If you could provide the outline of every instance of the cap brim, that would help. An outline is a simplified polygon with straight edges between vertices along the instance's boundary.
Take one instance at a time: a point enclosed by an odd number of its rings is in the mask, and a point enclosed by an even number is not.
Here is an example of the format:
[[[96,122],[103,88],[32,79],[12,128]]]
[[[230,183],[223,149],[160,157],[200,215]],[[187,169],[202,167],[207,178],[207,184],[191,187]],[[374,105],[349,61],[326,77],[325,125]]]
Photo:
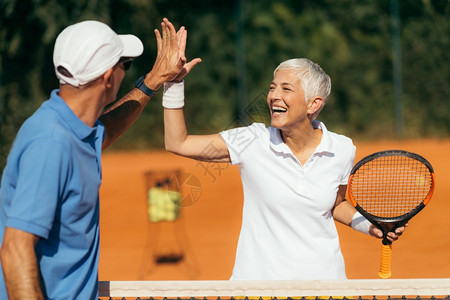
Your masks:
[[[133,35],[129,34],[127,35],[119,35],[119,38],[122,40],[124,47],[123,51],[121,55],[123,57],[136,57],[140,56],[143,52],[143,48],[144,50],[143,44],[139,38]]]

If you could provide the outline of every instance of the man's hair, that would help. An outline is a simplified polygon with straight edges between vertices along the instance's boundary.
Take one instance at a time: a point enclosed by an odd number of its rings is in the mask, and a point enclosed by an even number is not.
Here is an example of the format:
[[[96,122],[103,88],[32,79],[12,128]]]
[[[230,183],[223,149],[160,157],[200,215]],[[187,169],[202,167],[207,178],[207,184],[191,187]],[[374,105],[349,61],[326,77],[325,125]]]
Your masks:
[[[323,108],[331,93],[331,79],[323,70],[319,65],[306,58],[293,58],[285,61],[279,64],[277,68],[274,71],[274,75],[279,70],[293,70],[300,80],[305,96],[305,100],[308,101],[312,98],[317,96],[322,97],[323,101],[321,108],[314,113],[313,118],[314,120]]]

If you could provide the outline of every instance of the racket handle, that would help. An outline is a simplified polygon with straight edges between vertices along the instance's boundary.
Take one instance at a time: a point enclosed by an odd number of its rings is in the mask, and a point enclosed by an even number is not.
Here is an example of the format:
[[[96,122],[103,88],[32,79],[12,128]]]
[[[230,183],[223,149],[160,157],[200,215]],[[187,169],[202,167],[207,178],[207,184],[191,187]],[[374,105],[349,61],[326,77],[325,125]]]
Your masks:
[[[381,252],[381,256],[380,269],[378,274],[380,278],[385,279],[390,278],[391,274],[391,264],[392,248],[392,244],[387,245],[383,244],[382,245]]]

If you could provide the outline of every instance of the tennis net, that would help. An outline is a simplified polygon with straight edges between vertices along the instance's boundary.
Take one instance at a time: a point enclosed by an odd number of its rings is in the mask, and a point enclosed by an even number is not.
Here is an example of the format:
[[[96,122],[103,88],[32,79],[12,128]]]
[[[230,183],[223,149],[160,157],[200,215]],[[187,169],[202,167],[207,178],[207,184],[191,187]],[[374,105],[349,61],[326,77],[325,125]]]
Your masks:
[[[371,300],[382,299],[393,300],[397,299],[406,300],[427,300],[450,300],[450,278],[441,278],[437,279],[394,279],[384,280],[380,279],[329,281],[234,281],[99,281],[99,299],[104,300],[128,299],[175,300],[291,300],[314,299],[344,299]]]

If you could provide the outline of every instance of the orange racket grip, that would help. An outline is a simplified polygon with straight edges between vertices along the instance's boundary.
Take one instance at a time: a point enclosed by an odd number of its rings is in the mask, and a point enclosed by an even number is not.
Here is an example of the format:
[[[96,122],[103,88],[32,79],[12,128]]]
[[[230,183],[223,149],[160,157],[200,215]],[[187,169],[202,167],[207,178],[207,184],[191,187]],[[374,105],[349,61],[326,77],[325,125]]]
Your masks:
[[[388,245],[386,245],[382,244],[381,252],[381,256],[380,269],[378,274],[380,278],[385,279],[390,278],[391,274],[391,266],[392,248],[392,244]]]

